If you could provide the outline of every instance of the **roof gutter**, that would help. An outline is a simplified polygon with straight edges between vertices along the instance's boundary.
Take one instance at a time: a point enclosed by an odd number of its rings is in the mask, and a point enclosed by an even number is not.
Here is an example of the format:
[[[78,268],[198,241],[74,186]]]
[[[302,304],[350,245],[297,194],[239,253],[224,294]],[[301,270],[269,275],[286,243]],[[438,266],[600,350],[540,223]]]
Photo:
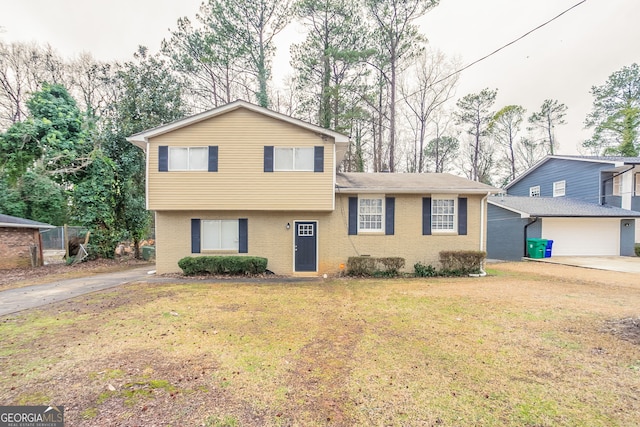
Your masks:
[[[635,169],[636,164],[634,164],[627,169],[620,172],[614,174],[609,178],[606,179],[602,181],[601,200],[600,204],[602,205],[606,205],[606,201],[605,184],[608,181],[613,181],[613,179]]]
[[[41,229],[50,229],[55,228],[57,227],[51,225],[45,224],[40,225],[34,224],[30,224],[8,223],[0,223],[0,227],[15,228],[20,228]]]

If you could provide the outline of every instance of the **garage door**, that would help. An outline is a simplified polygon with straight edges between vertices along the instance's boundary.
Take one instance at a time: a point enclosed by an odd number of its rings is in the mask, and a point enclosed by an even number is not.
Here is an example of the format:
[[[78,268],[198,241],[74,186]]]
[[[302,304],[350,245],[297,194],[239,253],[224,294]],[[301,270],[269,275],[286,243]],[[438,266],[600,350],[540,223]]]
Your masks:
[[[542,238],[554,240],[552,255],[559,256],[592,256],[619,255],[620,249],[620,219],[572,218],[543,218],[542,223]]]

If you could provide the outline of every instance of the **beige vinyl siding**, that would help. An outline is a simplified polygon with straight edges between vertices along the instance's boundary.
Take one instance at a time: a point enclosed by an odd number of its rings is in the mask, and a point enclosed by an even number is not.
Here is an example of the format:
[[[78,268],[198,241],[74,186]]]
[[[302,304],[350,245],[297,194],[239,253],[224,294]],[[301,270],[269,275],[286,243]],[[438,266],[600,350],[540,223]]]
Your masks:
[[[149,145],[148,208],[152,210],[285,210],[300,211],[333,209],[334,142],[302,128],[243,109],[239,109],[151,139]],[[158,146],[218,146],[218,172],[158,172]],[[264,172],[264,146],[297,147],[324,146],[324,172]]]
[[[404,257],[406,261],[405,271],[412,272],[415,263],[420,262],[438,267],[439,252],[443,250],[480,250],[480,219],[481,195],[459,195],[468,199],[468,234],[463,236],[448,234],[422,236],[422,195],[395,195],[395,235],[374,234],[348,235],[348,195],[338,195],[334,212],[280,212],[230,211],[156,212],[156,268],[159,273],[179,272],[178,261],[184,256],[216,255],[212,253],[191,254],[190,218],[209,219],[229,219],[248,218],[248,255],[268,257],[268,268],[278,274],[294,274],[294,252],[293,248],[295,221],[318,221],[318,276],[325,273],[333,275],[340,273],[340,264],[346,264],[348,256],[367,255],[376,257],[397,256]],[[287,223],[291,225],[290,229],[285,228]]]

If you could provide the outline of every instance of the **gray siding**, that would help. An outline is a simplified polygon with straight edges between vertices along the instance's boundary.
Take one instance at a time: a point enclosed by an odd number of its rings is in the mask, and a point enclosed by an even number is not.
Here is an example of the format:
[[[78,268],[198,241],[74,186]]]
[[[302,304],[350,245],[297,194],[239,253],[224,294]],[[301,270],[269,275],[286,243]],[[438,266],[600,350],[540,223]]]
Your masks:
[[[488,206],[487,259],[512,260],[519,260],[525,255],[524,236],[524,227],[533,219],[521,218],[519,214],[490,204]],[[528,238],[541,238],[541,220],[537,220],[539,221],[528,228]]]
[[[638,211],[640,211],[640,197],[638,196],[634,196],[631,200],[631,210]]]
[[[612,164],[586,162],[588,161],[574,161],[562,159],[550,159],[528,174],[528,175],[508,189],[508,194],[518,196],[529,196],[529,187],[540,186],[541,197],[553,197],[553,182],[566,180],[566,196],[592,203],[600,204],[600,184],[601,170],[611,168]]]

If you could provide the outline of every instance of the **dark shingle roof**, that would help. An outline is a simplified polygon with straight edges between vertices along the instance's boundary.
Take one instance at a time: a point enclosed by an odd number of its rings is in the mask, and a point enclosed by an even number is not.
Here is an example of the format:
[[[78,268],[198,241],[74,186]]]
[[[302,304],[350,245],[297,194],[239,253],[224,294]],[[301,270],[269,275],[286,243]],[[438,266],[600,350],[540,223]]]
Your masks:
[[[609,156],[593,156],[571,155],[557,155],[552,157],[563,158],[583,160],[601,162],[615,162],[629,164],[640,164],[640,157]]]
[[[48,224],[40,222],[8,215],[0,214],[0,227],[19,228],[33,228],[37,229],[46,228],[55,228],[55,226]]]
[[[602,163],[604,164],[609,163],[613,166],[632,165],[640,165],[640,157],[605,156],[594,156],[572,155],[548,155],[527,170],[522,173],[512,181],[507,184],[504,188],[508,190],[510,188],[547,162],[554,159],[569,160],[587,162]]]
[[[396,193],[419,194],[443,193],[480,194],[495,193],[500,190],[491,186],[447,173],[336,173],[336,188],[338,193]]]
[[[640,212],[634,211],[608,206],[604,206],[564,197],[529,197],[507,196],[495,196],[488,199],[489,203],[530,217],[597,217],[630,218],[636,217],[640,218]]]

